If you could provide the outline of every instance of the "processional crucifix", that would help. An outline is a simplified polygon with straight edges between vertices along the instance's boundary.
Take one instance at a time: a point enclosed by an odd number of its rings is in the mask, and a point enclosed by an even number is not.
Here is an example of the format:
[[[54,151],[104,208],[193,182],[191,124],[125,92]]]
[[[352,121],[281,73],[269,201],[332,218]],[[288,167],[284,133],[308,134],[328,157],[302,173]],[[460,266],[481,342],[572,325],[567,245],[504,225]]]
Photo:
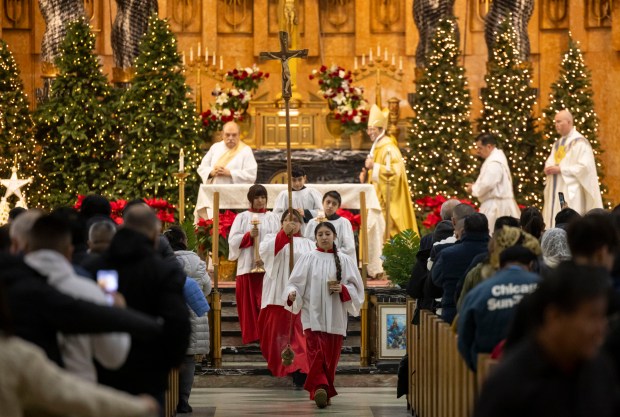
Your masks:
[[[292,96],[292,89],[290,69],[288,63],[289,59],[296,58],[306,58],[308,55],[308,49],[298,50],[288,50],[288,44],[289,34],[285,31],[279,31],[279,37],[281,50],[276,52],[260,52],[259,57],[264,60],[279,60],[282,65],[282,97],[284,101],[285,111],[287,155],[287,173],[289,218],[293,218],[292,193],[292,172],[290,128],[290,113],[289,103]],[[289,336],[289,343],[282,353],[282,361],[284,365],[288,365],[292,364],[294,353],[291,348],[290,343],[293,322],[291,317]],[[294,239],[291,235],[289,243],[289,273],[292,271],[294,262]]]

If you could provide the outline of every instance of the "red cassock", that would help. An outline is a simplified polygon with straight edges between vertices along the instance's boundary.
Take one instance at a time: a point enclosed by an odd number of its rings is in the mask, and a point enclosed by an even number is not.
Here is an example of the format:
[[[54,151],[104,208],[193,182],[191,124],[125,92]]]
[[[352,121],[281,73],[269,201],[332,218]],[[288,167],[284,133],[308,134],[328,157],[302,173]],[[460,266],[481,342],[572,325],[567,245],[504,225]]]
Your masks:
[[[308,373],[308,362],[306,354],[306,343],[302,328],[300,314],[294,315],[280,306],[271,304],[261,310],[259,318],[260,340],[260,345],[261,351],[268,364],[268,367],[274,377],[283,377],[298,370],[304,373]],[[290,334],[290,344],[295,356],[292,364],[288,366],[283,366],[281,358],[281,354],[289,342],[289,332]]]
[[[236,276],[236,296],[237,308],[242,336],[242,342],[245,344],[258,341],[260,337],[258,320],[260,311],[262,294],[263,280],[264,273],[251,273]]]
[[[310,368],[308,374],[304,387],[310,394],[310,399],[313,400],[315,391],[320,388],[326,389],[328,398],[338,395],[334,385],[335,374],[337,365],[340,357],[343,338],[343,335],[334,334],[306,329],[304,332],[306,339],[306,350]]]

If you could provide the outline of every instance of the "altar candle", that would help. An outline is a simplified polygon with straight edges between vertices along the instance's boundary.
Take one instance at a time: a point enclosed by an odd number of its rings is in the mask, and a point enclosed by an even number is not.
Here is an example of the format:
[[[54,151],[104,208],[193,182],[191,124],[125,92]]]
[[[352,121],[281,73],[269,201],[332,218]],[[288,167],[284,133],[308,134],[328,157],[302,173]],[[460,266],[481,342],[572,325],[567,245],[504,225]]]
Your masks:
[[[325,214],[324,211],[320,210],[317,213],[317,218],[321,219],[324,218],[325,218]]]
[[[184,153],[183,148],[181,148],[179,156],[179,173],[184,173]]]
[[[223,70],[223,56],[220,56],[220,70]]]
[[[194,47],[190,48],[190,57],[189,59],[191,64],[193,61],[193,48]]]
[[[403,69],[403,59],[401,55],[399,58],[399,70],[402,71]]]
[[[354,69],[357,70],[358,68],[358,61],[357,57],[354,57]]]
[[[186,52],[182,51],[182,65],[185,66],[186,64],[185,57],[185,53]]]
[[[377,56],[380,60],[381,54],[381,49],[379,44],[377,47]]]
[[[372,49],[370,49],[369,54],[369,62],[372,62],[373,60],[373,54]]]
[[[391,63],[392,66],[395,66],[395,54],[392,54],[392,58]]]
[[[365,54],[363,54],[362,57],[361,65],[364,66],[365,66],[366,62],[365,64]]]
[[[387,63],[388,59],[388,55],[389,56],[387,48],[384,51],[384,59]]]
[[[212,59],[212,64],[215,68],[216,64],[216,55],[214,52]]]
[[[207,47],[205,50],[205,64],[208,65],[209,51]]]
[[[201,44],[199,41],[197,49],[197,59],[199,59],[201,55]]]
[[[259,223],[259,218],[258,214],[254,213],[252,216],[252,223]]]

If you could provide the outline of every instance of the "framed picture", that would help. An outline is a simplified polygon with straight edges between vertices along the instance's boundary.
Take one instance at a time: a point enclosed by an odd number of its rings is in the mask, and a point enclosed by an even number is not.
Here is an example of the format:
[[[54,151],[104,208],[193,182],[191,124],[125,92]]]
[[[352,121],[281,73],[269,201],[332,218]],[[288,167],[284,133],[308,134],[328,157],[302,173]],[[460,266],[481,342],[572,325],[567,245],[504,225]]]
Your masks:
[[[407,335],[406,304],[378,304],[377,331],[378,339],[377,359],[399,359],[406,353],[407,343]]]

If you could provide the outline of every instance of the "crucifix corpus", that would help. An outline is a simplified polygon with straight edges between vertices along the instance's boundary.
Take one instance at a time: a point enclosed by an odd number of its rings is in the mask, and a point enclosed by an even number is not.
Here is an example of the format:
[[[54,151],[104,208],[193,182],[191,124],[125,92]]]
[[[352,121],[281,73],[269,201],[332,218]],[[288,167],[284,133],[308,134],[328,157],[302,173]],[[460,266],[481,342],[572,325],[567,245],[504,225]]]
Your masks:
[[[287,167],[288,199],[289,215],[292,219],[293,214],[292,199],[292,166],[290,128],[290,114],[289,102],[292,96],[291,75],[288,60],[294,58],[306,58],[308,55],[308,49],[298,50],[288,50],[289,33],[285,31],[279,31],[280,51],[272,52],[260,52],[259,57],[263,60],[280,60],[282,67],[282,97],[284,101],[285,111],[287,155]],[[281,353],[283,365],[289,365],[293,363],[294,353],[291,348],[290,343],[293,321],[291,316],[289,334],[289,342],[286,348]],[[292,271],[294,262],[294,239],[291,235],[289,245],[289,273]]]

